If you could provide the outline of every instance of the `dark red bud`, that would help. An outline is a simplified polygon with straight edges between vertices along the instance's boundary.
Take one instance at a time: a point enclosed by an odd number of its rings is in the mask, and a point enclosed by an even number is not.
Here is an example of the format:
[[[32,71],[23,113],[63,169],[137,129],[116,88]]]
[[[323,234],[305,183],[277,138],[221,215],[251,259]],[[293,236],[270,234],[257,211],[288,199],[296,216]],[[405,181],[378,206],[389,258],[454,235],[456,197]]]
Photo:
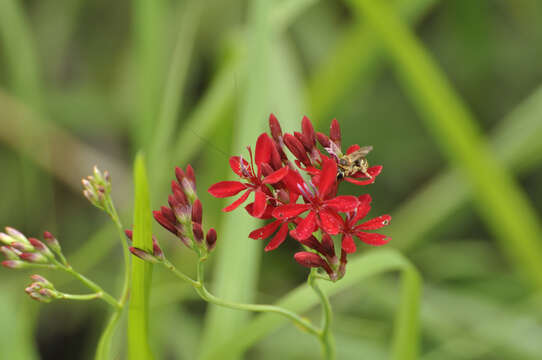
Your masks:
[[[299,252],[294,255],[294,259],[301,265],[308,268],[315,267],[321,267],[331,276],[333,273],[329,265],[323,258],[318,255],[314,253],[308,252]]]
[[[180,167],[176,167],[175,169],[175,173],[177,180],[179,184],[183,182],[182,181],[185,177],[186,176],[184,172]]]
[[[192,207],[192,221],[201,225],[202,221],[202,204],[200,200],[198,199],[196,199],[193,204]]]
[[[125,234],[127,238],[131,241],[133,237],[133,231],[131,230],[125,230]]]
[[[153,211],[153,215],[156,221],[163,227],[167,230],[171,232],[172,234],[177,235],[177,230],[174,224],[169,221],[160,211]]]
[[[161,248],[158,243],[158,242],[155,236],[152,236],[153,244],[153,255],[157,258],[161,260],[165,259],[164,258],[163,252]]]
[[[310,165],[310,162],[308,158],[304,147],[302,143],[294,136],[290,134],[285,134],[284,137],[284,143],[296,158],[306,165]]]
[[[196,180],[194,171],[190,164],[188,164],[186,170],[186,175],[189,180],[190,180],[193,190],[196,191]]]
[[[333,241],[331,237],[326,233],[324,233],[322,237],[321,243],[324,249],[324,253],[331,258],[335,256],[335,250]]]
[[[321,145],[322,147],[327,148],[330,146],[330,140],[328,136],[320,132],[316,132],[316,137],[318,141]]]
[[[213,250],[216,245],[217,235],[216,230],[213,228],[211,228],[207,233],[206,238],[206,242],[207,248],[209,251]]]
[[[150,262],[151,263],[155,263],[160,262],[153,255],[139,248],[134,247],[130,247],[129,249],[132,254],[144,261]]]
[[[280,143],[280,139],[282,136],[282,132],[281,127],[277,119],[274,114],[270,114],[269,119],[269,123],[270,131],[272,136],[275,141]]]
[[[203,230],[200,223],[193,223],[193,231],[194,239],[197,243],[201,243],[203,241],[204,235]]]
[[[341,131],[340,126],[337,120],[333,119],[330,126],[330,138],[340,149],[341,145]]]
[[[315,143],[315,132],[312,124],[308,117],[304,116],[302,121],[302,125],[303,143],[308,150],[310,150],[314,147]]]

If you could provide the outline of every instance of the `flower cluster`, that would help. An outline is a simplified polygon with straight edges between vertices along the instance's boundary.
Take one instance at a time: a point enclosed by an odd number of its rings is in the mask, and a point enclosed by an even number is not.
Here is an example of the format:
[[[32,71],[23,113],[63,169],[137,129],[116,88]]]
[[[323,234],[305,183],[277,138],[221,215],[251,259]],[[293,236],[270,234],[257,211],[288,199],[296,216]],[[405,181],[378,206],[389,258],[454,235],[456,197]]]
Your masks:
[[[107,200],[109,195],[111,191],[111,179],[107,170],[102,173],[96,166],[93,169],[93,175],[89,176],[85,179],[82,179],[81,181],[84,188],[83,193],[84,195],[93,205],[102,210],[108,210],[108,205]]]
[[[246,211],[255,218],[271,220],[268,224],[251,232],[249,237],[253,239],[272,238],[264,249],[268,251],[276,249],[289,235],[303,245],[307,251],[295,253],[294,259],[303,266],[322,268],[334,282],[345,274],[346,254],[356,252],[355,237],[367,244],[376,246],[386,244],[390,239],[384,235],[368,232],[388,225],[391,218],[388,214],[363,222],[370,209],[371,197],[367,194],[359,196],[337,195],[339,186],[344,181],[359,185],[367,185],[373,183],[382,170],[382,166],[369,166],[366,156],[373,148],[369,146],[352,145],[343,153],[341,146],[341,133],[338,121],[332,120],[329,136],[315,131],[309,119],[305,116],[302,121],[302,131],[284,135],[276,117],[272,113],[269,119],[270,135],[262,133],[257,140],[254,155],[248,146],[249,160],[239,156],[232,156],[229,162],[234,173],[239,176],[240,181],[221,181],[209,187],[209,193],[218,198],[234,196],[242,192],[242,196],[222,210],[227,212],[236,209],[254,192],[254,200],[245,207]],[[333,235],[340,241],[341,255],[336,257]],[[292,163],[286,154],[286,149],[295,157]],[[318,147],[318,142],[323,150]]]
[[[0,232],[0,243],[4,244],[0,249],[6,258],[1,264],[7,268],[18,269],[35,266],[46,266],[55,262],[55,253],[64,261],[60,246],[56,238],[50,233],[46,231],[43,236],[45,243],[35,238],[28,238],[16,229],[9,227],[5,227],[5,233]]]
[[[197,196],[195,175],[192,167],[188,165],[185,172],[177,166],[175,170],[176,180],[171,181],[171,188],[172,192],[168,198],[169,207],[162,206],[160,210],[153,212],[155,220],[163,227],[181,240],[182,243],[199,254],[213,250],[216,244],[217,236],[215,229],[210,228],[204,238],[204,231],[202,225],[202,216],[203,218],[202,204]],[[154,258],[158,255],[153,254]]]

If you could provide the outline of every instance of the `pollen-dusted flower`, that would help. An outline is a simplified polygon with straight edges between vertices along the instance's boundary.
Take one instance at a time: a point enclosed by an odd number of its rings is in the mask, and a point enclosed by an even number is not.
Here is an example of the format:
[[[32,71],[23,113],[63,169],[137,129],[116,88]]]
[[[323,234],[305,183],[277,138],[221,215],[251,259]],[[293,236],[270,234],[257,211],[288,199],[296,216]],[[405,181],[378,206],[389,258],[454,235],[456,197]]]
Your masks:
[[[253,205],[253,216],[258,217],[262,216],[266,210],[268,197],[272,197],[267,185],[276,183],[282,180],[288,172],[288,167],[282,167],[274,170],[269,164],[272,157],[272,153],[276,152],[276,148],[268,135],[264,133],[258,137],[254,159],[250,146],[248,149],[250,155],[251,163],[250,164],[240,156],[234,156],[229,159],[230,166],[234,173],[238,175],[244,182],[238,181],[222,181],[211,186],[208,191],[212,195],[218,198],[223,198],[236,195],[243,190],[244,194],[230,205],[222,210],[228,212],[234,210],[245,201],[253,191],[255,195]],[[268,174],[264,174],[266,166],[272,171]],[[256,173],[254,164],[257,168]]]
[[[355,210],[346,214],[346,218],[343,220],[340,231],[342,235],[342,249],[347,253],[352,253],[356,251],[356,246],[352,237],[356,237],[361,241],[367,244],[375,246],[379,246],[387,244],[390,240],[390,238],[382,234],[365,232],[368,230],[376,230],[386,226],[391,222],[391,216],[387,215],[382,215],[359,224],[358,223],[367,216],[371,208],[370,204],[372,200],[370,195],[366,194],[359,197],[359,205]]]

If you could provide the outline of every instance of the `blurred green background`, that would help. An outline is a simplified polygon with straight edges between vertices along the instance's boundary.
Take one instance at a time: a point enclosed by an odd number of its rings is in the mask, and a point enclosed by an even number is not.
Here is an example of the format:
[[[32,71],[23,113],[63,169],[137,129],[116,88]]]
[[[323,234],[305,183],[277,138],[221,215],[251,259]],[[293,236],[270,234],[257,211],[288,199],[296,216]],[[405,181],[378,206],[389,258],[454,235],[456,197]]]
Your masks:
[[[0,0],[0,220],[1,226],[12,226],[33,237],[47,229],[57,235],[74,267],[118,294],[122,279],[121,252],[112,225],[81,196],[80,181],[95,164],[113,174],[113,194],[126,227],[131,227],[132,184],[131,163],[138,148],[147,152],[153,209],[165,203],[174,165],[194,165],[206,225],[218,227],[218,249],[209,270],[210,287],[226,298],[271,303],[305,280],[306,272],[291,257],[298,247],[291,239],[274,252],[263,254],[262,244],[246,236],[257,225],[240,212],[223,216],[219,209],[225,204],[205,192],[212,183],[231,176],[227,161],[229,155],[242,153],[266,127],[269,113],[275,113],[286,131],[298,131],[303,114],[312,119],[318,131],[327,132],[332,117],[341,123],[344,144],[374,145],[369,162],[384,165],[384,171],[371,187],[345,186],[344,193],[360,194],[368,190],[374,198],[372,215],[392,214],[390,247],[400,249],[422,274],[420,358],[426,360],[467,359],[542,359],[542,232],[540,222],[542,203],[542,2],[534,0],[501,1],[375,0],[321,1],[314,0],[186,1],[32,1]],[[109,310],[101,302],[36,304],[23,293],[30,272],[0,269],[0,359],[90,359]],[[250,315],[204,307],[191,290],[160,269],[154,270],[151,300],[151,345],[157,359],[197,359],[246,324]],[[400,299],[396,273],[364,280],[331,298],[336,314],[333,326],[340,359],[387,359],[395,312]],[[244,354],[247,359],[313,359],[319,356],[318,342],[289,324],[265,336]],[[170,257],[187,273],[194,273],[195,258],[156,225],[155,230]],[[61,290],[77,292],[85,290],[63,275],[43,272]],[[116,353],[123,357],[123,330],[117,334]],[[369,246],[359,246],[358,253],[371,252]],[[318,308],[307,314],[318,318]]]

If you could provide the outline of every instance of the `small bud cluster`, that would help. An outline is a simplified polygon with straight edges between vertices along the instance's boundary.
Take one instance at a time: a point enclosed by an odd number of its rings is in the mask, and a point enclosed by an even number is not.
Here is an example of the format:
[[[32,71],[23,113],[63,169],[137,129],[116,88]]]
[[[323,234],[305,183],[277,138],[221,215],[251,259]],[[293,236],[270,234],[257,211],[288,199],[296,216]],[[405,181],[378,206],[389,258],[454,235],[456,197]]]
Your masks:
[[[106,200],[109,195],[111,191],[111,181],[109,173],[106,171],[102,172],[95,166],[93,170],[93,175],[89,176],[85,179],[82,179],[82,183],[84,188],[83,193],[84,195],[93,205],[102,210],[106,210],[107,204]]]
[[[45,243],[35,238],[28,238],[16,229],[9,227],[5,227],[5,233],[0,232],[0,243],[4,243],[0,250],[7,259],[1,263],[5,268],[19,269],[35,265],[41,265],[50,264],[55,261],[55,253],[60,256],[61,260],[64,262],[60,245],[55,237],[49,232],[44,232],[44,239]]]
[[[33,281],[26,289],[25,287],[25,292],[33,299],[40,302],[48,303],[55,299],[59,299],[63,296],[54,288],[53,284],[43,277],[39,275],[35,274],[30,277]]]
[[[152,253],[136,247],[130,246],[129,250],[132,254],[145,261],[153,263],[157,263],[162,262],[165,258],[162,250],[158,243],[156,238],[153,234],[152,238],[153,242],[153,249]],[[125,234],[131,243],[133,236],[132,230],[125,230]]]
[[[188,248],[195,250],[199,254],[213,250],[216,244],[217,235],[216,231],[212,228],[207,231],[206,236],[202,225],[203,213],[202,204],[197,196],[195,175],[192,168],[189,164],[185,171],[177,166],[175,170],[176,180],[172,180],[171,187],[172,193],[169,195],[168,200],[169,207],[162,206],[160,211],[154,211],[153,214],[155,219],[160,225],[180,239]]]

